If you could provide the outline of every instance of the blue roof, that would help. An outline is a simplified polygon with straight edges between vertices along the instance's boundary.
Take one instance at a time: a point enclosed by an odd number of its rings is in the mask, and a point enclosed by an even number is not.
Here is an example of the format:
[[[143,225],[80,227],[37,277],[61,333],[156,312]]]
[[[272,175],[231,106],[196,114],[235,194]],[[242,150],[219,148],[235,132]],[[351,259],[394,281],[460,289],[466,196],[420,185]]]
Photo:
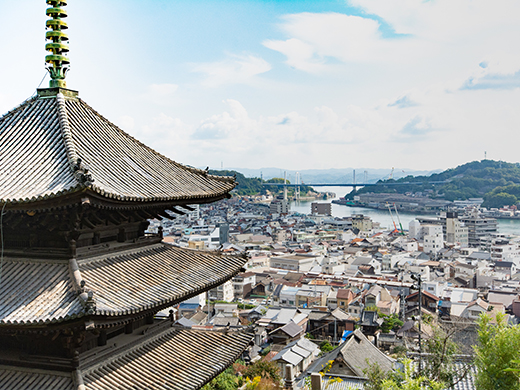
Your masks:
[[[351,331],[345,330],[342,335],[341,343],[345,342],[349,335],[353,333],[353,331]]]
[[[179,310],[195,310],[199,308],[199,304],[195,303],[180,303],[179,306]]]

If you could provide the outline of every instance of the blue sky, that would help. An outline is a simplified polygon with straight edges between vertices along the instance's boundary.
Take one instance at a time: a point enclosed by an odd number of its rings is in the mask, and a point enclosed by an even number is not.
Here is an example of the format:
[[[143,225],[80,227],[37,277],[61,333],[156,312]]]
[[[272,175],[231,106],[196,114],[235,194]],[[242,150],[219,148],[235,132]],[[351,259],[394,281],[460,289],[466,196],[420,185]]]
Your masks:
[[[520,120],[520,52],[517,48],[520,36],[520,5],[517,1],[453,0],[247,1],[180,1],[94,0],[72,1],[68,4],[71,69],[67,79],[69,88],[79,90],[81,98],[122,129],[176,161],[196,166],[257,168],[273,166],[290,169],[335,168],[444,169],[484,157],[519,162],[517,143]],[[1,66],[0,111],[4,113],[32,95],[44,75],[45,0],[3,3],[0,18],[0,33],[4,37]]]

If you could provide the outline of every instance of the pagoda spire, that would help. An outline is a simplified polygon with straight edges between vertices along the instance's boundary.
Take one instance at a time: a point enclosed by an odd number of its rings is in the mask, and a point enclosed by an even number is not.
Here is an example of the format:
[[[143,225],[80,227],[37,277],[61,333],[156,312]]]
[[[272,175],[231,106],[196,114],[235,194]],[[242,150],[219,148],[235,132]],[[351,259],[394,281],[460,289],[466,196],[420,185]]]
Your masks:
[[[67,17],[67,12],[62,8],[67,5],[67,0],[46,0],[46,4],[52,6],[46,10],[46,15],[52,17],[46,23],[46,27],[49,31],[46,32],[46,50],[51,53],[44,58],[51,77],[50,84],[50,88],[66,88],[66,83],[65,79],[69,63],[69,58],[65,55],[69,50],[69,46],[63,42],[68,42],[69,37],[62,31],[68,29],[67,23],[62,20]]]

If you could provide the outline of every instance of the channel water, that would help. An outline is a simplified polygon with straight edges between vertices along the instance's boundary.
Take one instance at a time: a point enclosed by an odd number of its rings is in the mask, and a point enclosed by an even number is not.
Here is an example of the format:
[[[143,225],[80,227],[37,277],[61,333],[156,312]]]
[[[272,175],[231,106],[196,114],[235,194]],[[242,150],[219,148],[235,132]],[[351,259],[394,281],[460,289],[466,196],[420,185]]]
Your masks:
[[[393,219],[398,226],[399,222],[394,211],[392,211],[392,218],[388,210],[382,210],[359,207],[354,207],[332,204],[332,217],[346,217],[355,214],[362,214],[368,216],[374,221],[380,223],[382,228],[393,228]],[[347,187],[313,187],[316,191],[323,192],[334,192],[336,196],[327,200],[313,201],[295,201],[291,202],[291,211],[295,211],[304,214],[310,214],[311,210],[311,203],[316,202],[325,203],[329,203],[333,200],[342,197],[351,190]],[[499,233],[520,235],[520,220],[498,219],[498,225]],[[422,214],[399,212],[399,219],[404,229],[408,231],[408,223],[418,217],[433,217],[436,215],[428,214]]]

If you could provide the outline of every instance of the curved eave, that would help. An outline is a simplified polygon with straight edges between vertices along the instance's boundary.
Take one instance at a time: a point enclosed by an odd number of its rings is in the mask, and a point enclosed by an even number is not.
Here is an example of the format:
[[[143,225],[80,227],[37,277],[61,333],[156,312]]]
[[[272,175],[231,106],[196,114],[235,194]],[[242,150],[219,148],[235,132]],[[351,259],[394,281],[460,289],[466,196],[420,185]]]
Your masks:
[[[230,190],[222,191],[211,194],[200,194],[189,196],[155,197],[144,198],[132,197],[107,192],[93,185],[87,187],[83,185],[78,185],[67,190],[42,196],[22,199],[0,199],[0,209],[5,203],[5,210],[17,211],[22,212],[30,210],[40,212],[59,209],[83,202],[86,195],[94,200],[91,205],[103,208],[120,209],[131,209],[163,207],[180,205],[201,204],[210,203],[230,197],[230,191],[235,187],[236,183],[233,183]]]

